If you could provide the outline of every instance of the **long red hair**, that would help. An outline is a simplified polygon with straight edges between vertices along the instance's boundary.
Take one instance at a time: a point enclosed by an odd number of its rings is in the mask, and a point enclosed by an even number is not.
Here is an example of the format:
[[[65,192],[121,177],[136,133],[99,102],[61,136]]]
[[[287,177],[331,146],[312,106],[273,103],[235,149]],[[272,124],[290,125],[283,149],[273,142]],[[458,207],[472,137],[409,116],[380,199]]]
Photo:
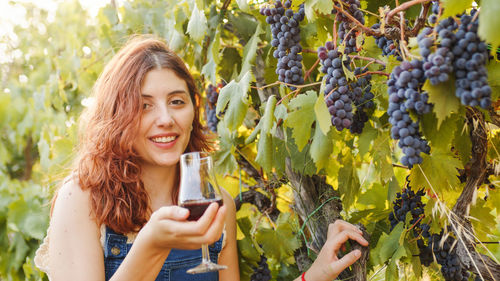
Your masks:
[[[132,147],[135,135],[139,128],[142,109],[141,87],[145,76],[152,69],[169,69],[186,82],[194,107],[195,116],[189,142],[185,152],[209,150],[209,143],[204,134],[199,118],[199,95],[194,80],[183,61],[160,40],[143,35],[133,37],[111,60],[104,68],[93,89],[94,103],[86,109],[82,117],[80,131],[80,143],[76,169],[79,184],[82,189],[90,191],[91,209],[99,226],[103,223],[118,233],[137,232],[147,221],[151,212],[149,197],[140,178],[141,170],[137,154]],[[177,184],[172,195],[173,202],[177,202],[178,186]]]

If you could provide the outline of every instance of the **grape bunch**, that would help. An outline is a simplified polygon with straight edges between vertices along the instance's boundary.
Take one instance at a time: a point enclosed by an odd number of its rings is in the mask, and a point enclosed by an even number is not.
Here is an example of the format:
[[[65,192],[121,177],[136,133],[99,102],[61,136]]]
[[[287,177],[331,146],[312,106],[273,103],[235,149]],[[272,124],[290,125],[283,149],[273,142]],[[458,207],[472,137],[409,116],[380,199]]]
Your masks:
[[[409,211],[412,217],[410,224],[416,229],[420,229],[421,224],[419,219],[423,216],[425,204],[422,203],[422,196],[425,196],[425,191],[422,189],[416,192],[413,191],[408,183],[406,188],[404,188],[402,192],[397,192],[396,199],[393,203],[393,209],[394,211],[389,214],[389,218],[391,226],[391,231],[400,221],[405,222],[406,216]]]
[[[457,23],[450,17],[440,21],[436,26],[435,30],[439,37],[439,43],[435,52],[431,53],[431,48],[434,44],[433,35],[433,29],[429,27],[424,28],[417,37],[421,55],[424,59],[423,69],[426,77],[432,85],[436,85],[440,83],[448,81],[450,73],[452,73],[454,56],[453,52],[451,51],[455,43],[455,36],[454,32],[458,27]]]
[[[217,132],[217,125],[219,121],[219,120],[216,114],[216,107],[219,93],[220,89],[226,84],[223,82],[217,84],[217,86],[215,86],[211,84],[207,87],[206,92],[207,102],[205,106],[206,117],[207,123],[208,128],[213,132]]]
[[[344,73],[343,66],[349,69],[350,67],[350,60],[347,56],[345,60],[342,60],[342,55],[336,48],[335,50],[333,42],[329,41],[324,45],[318,48],[318,56],[323,66],[321,70],[327,75],[324,76],[325,86],[324,93],[326,97],[326,104],[330,113],[332,116],[332,123],[338,131],[340,131],[351,126],[353,120],[352,105],[352,92],[349,91],[349,85]]]
[[[423,265],[428,266],[431,264],[434,259],[441,265],[441,272],[445,280],[450,281],[467,281],[471,275],[467,270],[467,269],[461,266],[459,257],[455,249],[456,239],[451,236],[443,237],[443,231],[439,234],[433,234],[428,240],[428,244],[424,245],[423,241],[418,243],[420,251],[420,258]]]
[[[429,16],[428,21],[429,24],[433,25],[437,22],[439,13],[440,12],[440,8],[439,1],[432,1],[432,5],[433,3],[431,10],[432,14]]]
[[[350,128],[351,133],[356,134],[361,134],[365,124],[373,113],[375,105],[373,100],[374,96],[371,90],[371,75],[366,75],[358,78],[356,82],[351,83],[352,91],[354,94],[354,105],[356,106],[356,110],[353,116],[353,121]],[[360,75],[366,72],[368,70],[365,68],[356,67],[354,71],[354,75]]]
[[[356,44],[356,30],[354,29],[352,24],[348,17],[342,13],[338,12],[335,8],[332,10],[332,14],[336,14],[339,21],[338,32],[338,36],[342,43],[346,43],[345,44],[344,54],[349,54],[357,51]],[[360,0],[344,0],[336,2],[335,5],[340,8],[347,12],[351,15],[362,24],[366,23],[365,22],[364,15],[360,8]]]
[[[291,9],[292,1],[288,0],[283,3],[279,0],[276,0],[274,7],[267,6],[260,9],[260,14],[267,16],[266,21],[271,27],[272,37],[271,46],[278,48],[274,51],[273,56],[278,59],[276,71],[279,81],[289,84],[299,85],[304,83],[302,68],[302,48],[300,44],[301,37],[299,23],[304,19],[305,15],[304,4],[299,5],[299,9],[296,13]],[[290,86],[291,90],[296,87]]]
[[[428,93],[420,91],[425,78],[422,69],[422,62],[418,60],[414,60],[410,62],[404,60],[400,66],[396,66],[393,70],[387,83],[389,96],[389,104],[387,112],[389,116],[389,121],[392,126],[391,131],[391,138],[399,140],[398,145],[403,151],[404,155],[400,160],[402,164],[410,168],[414,165],[422,162],[421,152],[427,153],[431,152],[426,140],[420,136],[418,122],[415,122],[410,118],[409,109],[420,115],[430,112],[431,106],[428,102]]]
[[[456,95],[461,101],[462,105],[475,106],[479,106],[485,109],[489,108],[491,104],[491,88],[488,83],[487,71],[486,66],[488,55],[487,45],[480,39],[477,33],[479,23],[477,18],[473,21],[475,11],[471,11],[471,15],[463,14],[460,19],[460,25],[458,30],[455,34],[456,39],[456,43],[452,50],[452,52],[455,57],[454,64],[454,68],[456,79]]]
[[[377,37],[379,36],[374,36],[376,45],[382,50],[382,55],[385,56],[391,56],[389,55],[395,56],[398,61],[402,61],[403,60],[400,54],[400,50],[399,49],[396,45],[395,41],[391,39],[389,39],[383,36]],[[380,23],[377,23],[372,26],[372,29],[376,29],[380,28]]]
[[[271,273],[269,267],[267,263],[267,258],[263,255],[261,255],[261,259],[258,264],[258,267],[252,267],[254,271],[250,278],[251,281],[268,281],[272,279]]]

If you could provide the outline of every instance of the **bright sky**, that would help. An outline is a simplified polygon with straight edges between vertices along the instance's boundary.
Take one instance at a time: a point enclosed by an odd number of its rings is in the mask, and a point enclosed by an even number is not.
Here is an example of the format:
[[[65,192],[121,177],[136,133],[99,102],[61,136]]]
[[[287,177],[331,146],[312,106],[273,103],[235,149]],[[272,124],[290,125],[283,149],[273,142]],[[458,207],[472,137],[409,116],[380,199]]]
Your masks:
[[[58,4],[65,0],[0,0],[0,64],[11,61],[12,58],[6,55],[6,51],[10,49],[9,46],[16,45],[17,37],[13,31],[13,27],[16,23],[22,26],[27,26],[27,22],[25,18],[26,14],[26,11],[22,5],[22,3],[32,3],[50,12],[49,13],[48,20],[54,17]],[[87,10],[89,14],[93,17],[97,15],[99,9],[112,0],[79,0],[79,1],[83,8]],[[12,55],[16,56],[16,52]]]
[[[12,32],[12,24],[26,24],[25,17],[26,11],[20,3],[33,3],[38,6],[49,11],[53,15],[59,3],[65,0],[14,0],[16,1],[8,0],[0,0],[0,35],[11,34]],[[100,0],[79,0],[79,1],[83,8],[87,10],[91,16],[97,15],[98,9],[110,1]]]

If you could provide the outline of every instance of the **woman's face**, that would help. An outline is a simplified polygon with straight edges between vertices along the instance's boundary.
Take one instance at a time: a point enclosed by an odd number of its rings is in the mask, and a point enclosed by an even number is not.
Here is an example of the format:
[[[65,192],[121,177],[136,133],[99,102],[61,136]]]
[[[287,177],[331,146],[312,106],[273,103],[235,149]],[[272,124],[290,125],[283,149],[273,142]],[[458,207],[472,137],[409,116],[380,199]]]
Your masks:
[[[141,93],[143,101],[143,112],[140,125],[139,132],[135,139],[133,147],[142,159],[142,165],[163,166],[171,166],[176,165],[189,142],[195,113],[186,82],[178,77],[171,69],[155,69],[148,72],[145,77],[141,89]]]

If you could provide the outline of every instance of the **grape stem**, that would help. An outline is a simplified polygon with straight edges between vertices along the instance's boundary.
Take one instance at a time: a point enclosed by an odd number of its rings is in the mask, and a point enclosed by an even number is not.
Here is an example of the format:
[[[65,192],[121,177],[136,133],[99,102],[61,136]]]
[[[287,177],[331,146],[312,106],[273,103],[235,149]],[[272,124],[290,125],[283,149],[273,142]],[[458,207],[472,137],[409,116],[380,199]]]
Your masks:
[[[408,170],[410,169],[406,166],[405,166],[398,164],[393,163],[392,166],[395,167],[406,169],[408,169]]]
[[[361,74],[355,76],[358,77],[358,78],[364,76],[373,74],[378,75],[382,75],[388,77],[390,76],[390,74],[382,71],[368,71]]]
[[[384,65],[385,67],[386,63],[380,60],[373,58],[360,56],[358,55],[349,55],[349,57],[353,59],[357,59],[369,61],[379,63],[377,64]]]
[[[299,93],[302,88],[309,87],[317,85],[321,85],[322,82],[317,82],[308,84],[300,85],[295,85],[282,82],[279,82],[279,84],[282,84],[286,86],[292,86],[297,88],[296,90],[292,91],[286,95],[275,104],[278,105],[285,99],[291,95],[294,94],[294,97]]]
[[[338,15],[337,13],[334,19],[333,28],[333,35],[334,49],[338,48],[337,47],[337,29],[336,25],[337,26]]]
[[[304,78],[305,81],[309,76],[313,70],[314,69],[316,68],[320,61],[319,57],[310,69],[306,71]]]
[[[406,10],[415,5],[422,3],[430,2],[432,0],[412,0],[399,5],[389,12],[386,17],[386,21],[388,24],[390,20],[391,22],[394,16],[402,11]]]

